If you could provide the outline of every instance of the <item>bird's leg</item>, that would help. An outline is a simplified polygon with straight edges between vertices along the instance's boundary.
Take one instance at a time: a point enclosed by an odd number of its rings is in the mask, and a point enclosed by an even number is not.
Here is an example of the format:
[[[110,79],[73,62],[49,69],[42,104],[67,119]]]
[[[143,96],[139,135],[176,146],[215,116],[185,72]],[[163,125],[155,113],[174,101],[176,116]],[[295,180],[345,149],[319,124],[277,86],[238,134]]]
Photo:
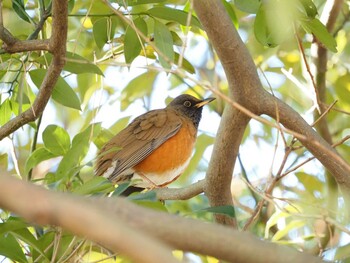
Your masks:
[[[156,184],[150,179],[145,175],[143,173],[139,173],[137,174],[141,177],[151,185],[152,186],[148,189],[152,190],[158,188],[162,187]]]

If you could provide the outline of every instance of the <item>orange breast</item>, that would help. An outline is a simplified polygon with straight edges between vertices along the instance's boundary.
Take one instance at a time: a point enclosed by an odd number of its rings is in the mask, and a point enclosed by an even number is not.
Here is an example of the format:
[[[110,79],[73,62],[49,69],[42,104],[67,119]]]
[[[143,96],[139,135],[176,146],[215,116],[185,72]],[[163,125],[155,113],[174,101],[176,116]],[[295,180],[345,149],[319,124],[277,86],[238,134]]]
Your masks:
[[[192,153],[196,137],[196,130],[191,123],[190,125],[183,125],[176,135],[170,138],[145,159],[135,166],[134,169],[137,173],[147,174],[148,173],[157,173],[161,174],[179,167],[185,163],[188,159]]]

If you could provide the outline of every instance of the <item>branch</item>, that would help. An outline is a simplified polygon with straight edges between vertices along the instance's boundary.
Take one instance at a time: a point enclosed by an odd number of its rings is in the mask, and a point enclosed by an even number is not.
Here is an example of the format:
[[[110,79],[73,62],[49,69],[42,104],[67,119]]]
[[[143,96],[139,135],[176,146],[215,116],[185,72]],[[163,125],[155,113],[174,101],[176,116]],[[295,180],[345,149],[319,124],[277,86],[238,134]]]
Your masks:
[[[317,40],[314,45],[316,45],[316,51],[314,55],[314,61],[316,68],[316,82],[317,90],[321,104],[321,106],[326,102],[326,77],[328,57],[327,55],[328,53],[327,49]],[[323,12],[321,18],[326,25],[328,31],[331,33],[334,28],[336,20],[341,10],[344,0],[334,0],[332,1],[327,1]],[[317,130],[321,135],[328,143],[332,144],[332,137],[330,132],[326,118],[323,118],[316,126]],[[315,118],[319,118],[319,113],[315,112]],[[321,107],[321,114],[326,108]]]
[[[92,204],[86,199],[76,196],[66,194],[50,192],[44,189],[7,176],[0,176],[1,193],[0,194],[0,207],[10,210],[22,216],[31,222],[43,225],[55,225],[60,226],[76,235],[89,238],[94,241],[101,244],[112,251],[122,253],[128,256],[136,262],[156,262],[160,263],[167,262],[176,262],[172,256],[170,248],[151,237],[128,226],[117,216],[112,216],[108,210],[102,208],[96,204]],[[31,205],[28,207],[28,200],[31,200]]]
[[[220,0],[204,0],[194,0],[194,8],[208,36],[220,59],[226,74],[229,85],[229,96],[231,100],[240,102],[244,106],[244,100],[241,92],[237,92],[239,87],[245,87],[252,78],[250,75],[255,76],[249,71],[238,70],[240,74],[236,74],[237,68],[241,67],[243,61],[250,61],[251,59],[249,54],[237,33]],[[206,177],[206,185],[205,192],[208,197],[211,206],[233,205],[231,190],[231,183],[234,165],[238,152],[240,143],[249,120],[247,116],[236,109],[226,105],[224,111],[216,138],[212,155]],[[235,225],[231,218],[217,214],[216,218],[219,223]],[[234,52],[237,48],[241,51],[239,56],[235,56]],[[249,69],[256,69],[253,63]],[[257,84],[261,83],[257,80]]]
[[[241,40],[222,4],[220,0],[194,0],[194,8],[218,55],[221,61],[229,83],[230,92],[230,99],[234,98],[235,101],[257,115],[266,114],[276,119],[287,128],[297,133],[303,135],[298,137],[302,143],[332,174],[338,183],[343,189],[343,194],[350,193],[350,165],[318,134],[312,128],[297,112],[280,100],[264,90],[260,82],[255,65],[247,49]],[[229,150],[229,146],[238,150],[236,141],[241,139],[241,133],[248,122],[245,118],[234,117],[232,112],[222,119],[222,127],[218,134],[216,143],[215,143],[213,156],[218,153],[220,157],[211,157],[223,163],[226,158],[230,162],[234,162],[234,158],[237,154],[225,155]],[[213,179],[207,182],[216,182],[224,194],[228,198],[227,192],[229,187],[229,178],[228,169],[225,171],[226,175],[222,176],[221,171],[217,170],[209,173],[208,170],[208,176]],[[220,141],[226,144],[226,152],[215,151]],[[231,126],[231,130],[224,128],[231,124],[226,122],[234,121],[238,122]],[[228,140],[229,133],[236,133],[235,139]],[[218,175],[218,179],[212,178]],[[220,194],[216,193],[217,198]],[[210,168],[210,172],[214,168]],[[221,180],[224,176],[225,180]],[[212,160],[210,165],[213,165]]]
[[[315,41],[311,50],[313,51],[314,62],[316,70],[315,74],[316,78],[316,85],[321,107],[320,108],[321,112],[314,111],[314,118],[317,119],[324,113],[328,111],[324,105],[327,100],[327,93],[326,78],[328,58],[328,51],[319,41]],[[335,0],[331,1],[327,1],[323,10],[321,17],[321,21],[326,24],[327,30],[332,33],[338,16],[341,11],[344,1],[342,0]],[[338,207],[338,191],[336,181],[327,169],[325,175],[328,195],[327,202],[327,207],[331,208],[330,211],[336,211]],[[330,144],[334,144],[331,133],[329,129],[327,118],[320,118],[320,120],[315,126],[320,135]],[[334,232],[334,225],[331,225],[330,228],[325,230],[322,238],[320,238],[320,247],[325,248]]]
[[[51,13],[51,2],[49,8],[43,13],[41,18],[35,30],[27,40],[22,41],[16,38],[3,26],[2,15],[2,7],[0,3],[0,38],[4,43],[2,47],[4,49],[0,52],[13,53],[31,51],[49,51],[49,40],[38,40],[36,39],[44,24],[47,19]]]
[[[51,95],[58,78],[63,68],[65,61],[68,21],[67,17],[68,11],[68,5],[66,0],[63,5],[61,0],[53,0],[52,17],[52,35],[49,41],[49,45],[48,49],[53,54],[53,58],[36,98],[31,108],[12,119],[0,128],[0,140],[17,130],[19,128],[28,123],[37,119],[41,115],[47,104]]]
[[[161,188],[155,189],[152,191],[155,191],[158,199],[161,200],[187,200],[204,192],[205,180],[201,180],[193,184],[183,188]]]
[[[14,53],[30,51],[51,51],[49,48],[49,40],[25,40],[21,41],[15,38],[13,38],[14,42],[11,40],[10,44],[4,44],[3,47],[4,51],[8,53]],[[1,29],[0,27],[0,31],[1,33]],[[0,38],[2,39],[1,35]]]
[[[86,198],[67,193],[53,192],[27,182],[19,180],[9,176],[1,175],[0,180],[0,207],[11,211],[33,223],[44,225],[55,225],[60,226],[74,234],[87,237],[116,252],[121,252],[137,262],[174,262],[165,243],[177,249],[209,255],[232,262],[253,262],[257,263],[268,262],[272,263],[283,262],[289,263],[302,262],[323,262],[320,258],[314,257],[305,253],[301,253],[293,249],[260,240],[249,233],[242,233],[231,228],[219,225],[181,217],[140,207],[123,198]],[[31,200],[31,206],[28,206],[28,200]]]

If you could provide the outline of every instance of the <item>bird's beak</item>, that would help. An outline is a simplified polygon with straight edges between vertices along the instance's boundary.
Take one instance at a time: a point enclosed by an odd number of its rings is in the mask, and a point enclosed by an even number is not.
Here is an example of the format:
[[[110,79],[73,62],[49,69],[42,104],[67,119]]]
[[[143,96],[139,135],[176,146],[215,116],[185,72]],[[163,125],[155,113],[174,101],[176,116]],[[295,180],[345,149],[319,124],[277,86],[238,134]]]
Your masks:
[[[193,106],[197,107],[195,108],[200,108],[214,100],[216,99],[214,98],[207,98],[202,100]]]

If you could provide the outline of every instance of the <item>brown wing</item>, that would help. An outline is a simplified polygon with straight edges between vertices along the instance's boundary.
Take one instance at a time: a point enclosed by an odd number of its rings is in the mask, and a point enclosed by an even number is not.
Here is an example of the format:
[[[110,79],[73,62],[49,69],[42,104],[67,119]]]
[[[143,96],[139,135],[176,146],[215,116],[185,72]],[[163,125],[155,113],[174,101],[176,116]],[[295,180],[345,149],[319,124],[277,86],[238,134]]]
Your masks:
[[[168,109],[161,109],[148,112],[138,117],[123,130],[110,140],[100,151],[96,165],[96,174],[99,176],[104,174],[108,168],[115,164],[115,167],[109,176],[110,181],[118,181],[118,176],[126,170],[133,167],[144,159],[169,138],[176,134],[179,130],[182,124],[182,122],[178,115],[173,111]]]

